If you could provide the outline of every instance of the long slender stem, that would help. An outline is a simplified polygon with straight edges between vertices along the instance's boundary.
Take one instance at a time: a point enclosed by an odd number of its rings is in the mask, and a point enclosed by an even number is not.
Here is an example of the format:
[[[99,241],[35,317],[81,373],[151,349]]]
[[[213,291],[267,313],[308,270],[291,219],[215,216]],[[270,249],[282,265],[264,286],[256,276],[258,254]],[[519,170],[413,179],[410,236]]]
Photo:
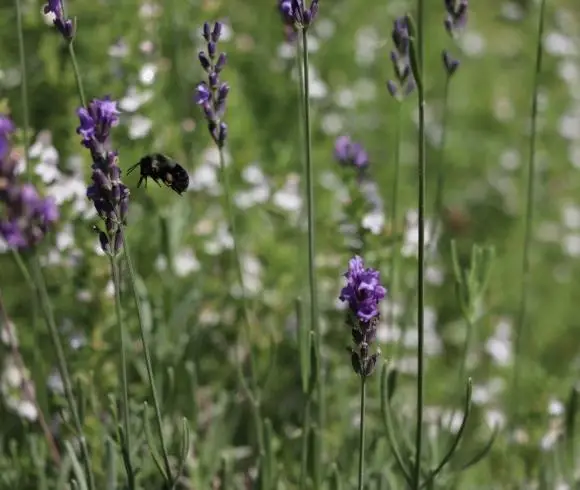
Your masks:
[[[80,72],[76,58],[74,47],[74,40],[70,40],[68,43],[68,50],[71,61],[73,67],[73,71],[80,101],[82,107],[86,107],[86,101],[81,77]]]
[[[413,46],[417,51],[417,56],[415,69],[417,81],[419,122],[418,139],[418,165],[417,169],[418,179],[418,252],[417,285],[418,302],[417,309],[418,344],[417,349],[417,390],[415,451],[415,460],[413,476],[414,489],[419,490],[420,484],[421,470],[424,393],[424,297],[425,239],[424,233],[425,229],[425,174],[426,170],[425,151],[425,107],[423,61],[424,8],[424,0],[417,0],[417,21],[416,38],[413,42]]]
[[[254,420],[259,452],[261,453],[264,448],[264,440],[262,423],[260,402],[259,398],[255,363],[251,341],[251,326],[252,324],[249,313],[247,297],[243,274],[243,269],[241,253],[239,247],[239,240],[232,201],[232,196],[228,170],[226,168],[223,148],[219,147],[219,160],[220,168],[224,190],[224,198],[228,224],[233,240],[233,254],[236,267],[236,271],[240,285],[242,297],[242,304],[244,315],[246,341],[249,351],[250,384],[251,384],[250,400],[251,408]],[[243,378],[243,372],[239,374]]]
[[[531,106],[531,131],[529,143],[529,154],[527,178],[526,216],[524,228],[524,238],[522,258],[521,292],[517,319],[514,352],[513,395],[516,396],[519,385],[519,373],[522,344],[522,339],[525,338],[524,332],[527,320],[527,304],[531,279],[530,252],[532,243],[535,203],[535,181],[538,101],[539,79],[542,67],[542,59],[543,55],[542,40],[544,28],[545,9],[546,1],[541,1],[536,50],[536,60],[533,78],[533,86]]]
[[[398,215],[399,193],[400,160],[401,118],[401,102],[396,102],[395,129],[394,166],[394,173],[392,183],[390,213],[391,211],[391,234],[397,239],[393,243],[391,252],[389,269],[390,273],[389,300],[390,304],[387,321],[389,328],[396,329],[398,321],[396,321],[394,303],[398,293],[398,264],[400,257],[400,245],[398,239]],[[402,347],[402,335],[398,345]],[[400,354],[400,349],[397,347],[397,358]]]
[[[318,360],[317,387],[317,424],[321,434],[320,453],[323,454],[323,444],[322,437],[324,422],[324,391],[322,379],[321,343],[322,343],[319,320],[316,273],[316,259],[315,236],[316,232],[315,215],[315,202],[312,155],[311,148],[311,127],[309,73],[308,50],[308,38],[306,29],[302,29],[302,44],[303,80],[304,88],[303,92],[304,100],[304,133],[305,143],[304,147],[305,155],[305,174],[307,211],[308,245],[308,275],[310,299],[310,325],[315,334],[315,346]]]
[[[29,149],[30,145],[29,136],[30,129],[28,97],[27,74],[27,67],[22,18],[21,0],[15,0],[16,13],[17,19],[17,26],[20,64],[21,82],[21,98],[23,117],[23,137],[25,149],[24,155],[26,167],[27,177],[29,181],[31,180],[32,172],[29,159]]]
[[[365,415],[366,411],[365,407],[366,401],[366,377],[361,375],[360,411],[359,453],[358,476],[358,490],[363,490],[364,476],[364,464],[365,442]]]
[[[304,407],[303,418],[301,458],[300,490],[306,490],[306,483],[308,464],[308,459],[309,439],[311,419],[311,396],[306,396]]]
[[[126,450],[124,455],[128,481],[128,488],[131,490],[135,488],[134,474],[131,462],[131,439],[128,390],[127,362],[126,353],[126,333],[121,304],[119,263],[116,257],[109,257],[113,282],[115,290],[115,309],[119,331],[119,343],[121,355],[121,378],[122,404],[124,439]]]
[[[150,353],[144,327],[144,322],[141,302],[139,296],[136,286],[137,277],[131,257],[130,251],[124,228],[122,228],[124,253],[128,268],[130,281],[132,288],[135,305],[137,312],[140,336],[144,354],[149,384],[151,389],[155,413],[155,417],[161,445],[161,449],[167,478],[171,482],[173,482],[172,474],[167,447],[163,433],[162,417],[155,382],[152,366]]]
[[[68,369],[64,352],[54,317],[43,274],[37,255],[35,253],[31,259],[31,263],[38,294],[48,328],[52,343],[56,353],[58,369],[64,386],[65,394],[71,414],[73,423],[79,439],[83,461],[88,482],[87,482],[89,490],[95,490],[95,486],[94,477],[91,466],[91,461],[87,443],[82,427],[76,402],[73,392],[71,378]]]
[[[73,71],[74,75],[80,102],[82,107],[86,107],[86,101],[83,87],[82,80],[76,57],[74,46],[74,38],[67,40],[69,56],[73,67]],[[65,0],[62,1],[63,16],[67,19],[67,11],[66,4]],[[76,17],[73,22],[74,24],[74,36],[76,36]]]

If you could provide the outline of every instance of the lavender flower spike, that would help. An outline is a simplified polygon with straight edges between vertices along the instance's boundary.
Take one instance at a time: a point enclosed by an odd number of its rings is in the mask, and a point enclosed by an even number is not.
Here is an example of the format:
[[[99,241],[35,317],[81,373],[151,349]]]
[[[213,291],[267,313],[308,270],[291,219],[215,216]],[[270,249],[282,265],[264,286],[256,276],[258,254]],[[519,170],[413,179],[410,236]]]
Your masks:
[[[345,274],[346,284],[341,291],[339,299],[348,302],[350,311],[348,323],[351,328],[352,339],[357,349],[349,348],[352,366],[355,373],[362,377],[370,376],[374,370],[380,351],[370,354],[370,345],[376,340],[376,327],[379,317],[379,302],[386,296],[386,289],[380,284],[380,273],[372,268],[365,268],[363,259],[358,255],[349,260],[348,270]]]
[[[31,248],[39,244],[52,225],[58,220],[59,215],[55,201],[51,198],[42,198],[32,184],[19,184],[15,170],[17,162],[11,155],[9,137],[15,128],[12,121],[0,114],[0,201],[2,209],[0,216],[0,235],[10,248],[19,250]]]
[[[119,113],[115,102],[108,97],[102,99],[93,99],[87,108],[82,107],[77,110],[80,124],[76,131],[82,138],[81,144],[90,150],[92,161],[92,182],[87,189],[87,198],[93,202],[95,209],[105,225],[105,232],[96,227],[103,252],[117,256],[122,247],[122,226],[126,224],[130,191],[121,181],[121,170],[118,163],[118,153],[110,149],[110,130],[118,124]]]
[[[206,42],[206,51],[201,51],[198,56],[201,66],[207,74],[207,80],[199,83],[196,88],[194,96],[195,103],[201,107],[208,125],[208,131],[220,149],[224,146],[227,136],[227,125],[222,121],[225,114],[227,98],[229,91],[229,84],[220,81],[220,75],[227,62],[227,56],[223,52],[217,55],[217,44],[221,36],[223,25],[217,21],[212,28],[206,21],[203,28],[203,35]]]
[[[48,0],[48,3],[44,7],[44,13],[53,15],[53,23],[64,39],[70,42],[74,37],[74,23],[69,19],[65,19],[62,0]]]

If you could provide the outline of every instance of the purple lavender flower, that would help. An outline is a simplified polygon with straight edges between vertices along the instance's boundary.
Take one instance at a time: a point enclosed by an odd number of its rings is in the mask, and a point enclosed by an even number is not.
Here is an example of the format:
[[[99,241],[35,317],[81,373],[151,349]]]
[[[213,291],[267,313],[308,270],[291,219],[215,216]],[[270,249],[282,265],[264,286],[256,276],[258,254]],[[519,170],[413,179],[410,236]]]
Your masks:
[[[117,109],[117,102],[108,97],[101,99],[93,99],[87,108],[82,107],[77,110],[80,124],[76,131],[82,138],[82,144],[90,150],[93,162],[92,167],[92,182],[87,189],[87,198],[92,201],[96,211],[105,224],[105,232],[95,226],[103,251],[108,254],[117,255],[121,250],[123,237],[122,226],[126,224],[130,191],[121,181],[121,170],[118,163],[118,152],[110,149],[110,130],[118,124],[119,111]]]
[[[307,30],[313,22],[318,12],[319,5],[319,0],[312,0],[309,8],[305,8],[304,0],[278,0],[278,7],[286,24],[292,27],[295,31],[302,30]]]
[[[352,142],[350,137],[345,135],[337,138],[335,142],[335,149],[334,154],[338,162],[344,165],[352,165],[359,169],[361,169],[367,166],[369,162],[368,155],[362,146],[358,143]]]
[[[1,162],[6,153],[9,151],[9,143],[8,138],[10,134],[14,131],[14,126],[11,120],[4,116],[0,115],[0,162]]]
[[[379,316],[378,303],[386,296],[386,289],[380,284],[380,273],[372,268],[365,268],[363,260],[360,256],[355,256],[349,262],[349,267],[345,275],[347,282],[340,294],[339,299],[343,301],[348,301],[350,309],[361,322],[368,323]]]
[[[118,124],[118,117],[120,113],[117,109],[117,102],[111,100],[108,95],[102,99],[93,99],[89,104],[88,108],[80,107],[77,112],[80,122],[76,132],[82,136],[82,144],[96,154],[104,154],[108,149],[106,145],[109,137],[110,130]]]
[[[370,345],[376,340],[376,327],[379,317],[379,302],[386,296],[386,289],[380,284],[380,273],[372,268],[365,268],[363,259],[356,254],[349,262],[348,270],[345,274],[346,284],[341,291],[339,299],[348,302],[351,315],[348,320],[351,329],[352,339],[357,349],[349,348],[353,370],[363,378],[371,375],[375,367],[379,352],[369,354]]]
[[[48,3],[44,7],[44,14],[51,14],[54,16],[53,23],[54,25],[64,38],[66,40],[70,42],[74,37],[74,27],[73,22],[69,19],[65,19],[62,0],[48,0]]]
[[[406,16],[397,18],[394,22],[391,36],[394,44],[394,48],[391,52],[390,56],[394,71],[396,80],[389,80],[387,83],[387,89],[392,96],[401,99],[409,95],[415,89],[415,83],[410,64],[409,52],[410,46],[408,18]]]
[[[58,211],[55,201],[51,198],[42,198],[32,184],[20,184],[17,179],[16,172],[16,160],[11,156],[9,136],[15,128],[11,120],[0,114],[0,201],[3,210],[0,216],[0,235],[11,249],[26,249],[38,245],[50,228],[58,219]]]
[[[468,0],[444,0],[447,13],[447,16],[444,22],[445,28],[450,35],[454,35],[458,31],[464,28],[467,23],[468,17]]]
[[[448,76],[452,76],[457,70],[460,64],[460,61],[452,57],[447,50],[442,50],[442,60],[444,68]]]
[[[203,27],[203,36],[206,42],[206,51],[201,51],[198,56],[201,65],[207,76],[207,81],[200,82],[195,89],[194,98],[195,103],[201,107],[208,125],[208,131],[220,149],[224,146],[227,136],[227,126],[223,119],[226,109],[226,105],[229,88],[228,84],[220,81],[220,75],[227,62],[227,56],[223,52],[217,55],[217,44],[220,38],[223,26],[220,22],[216,22],[212,29],[210,24],[206,22]]]

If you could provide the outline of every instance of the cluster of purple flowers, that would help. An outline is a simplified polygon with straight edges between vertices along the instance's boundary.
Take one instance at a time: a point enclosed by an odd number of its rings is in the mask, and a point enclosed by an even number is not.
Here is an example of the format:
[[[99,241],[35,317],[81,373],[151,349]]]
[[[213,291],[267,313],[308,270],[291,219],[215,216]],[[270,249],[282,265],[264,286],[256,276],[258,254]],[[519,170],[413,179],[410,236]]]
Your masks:
[[[341,164],[347,166],[353,166],[360,170],[368,166],[369,161],[368,154],[361,144],[352,141],[349,135],[338,136],[335,142],[334,154],[337,161]]]
[[[294,31],[303,30],[307,30],[314,20],[318,12],[319,5],[318,7],[319,0],[312,0],[309,8],[305,8],[304,0],[278,0],[278,6],[286,25],[290,26]]]
[[[207,75],[207,81],[200,82],[196,87],[195,96],[195,102],[202,107],[208,125],[208,129],[213,139],[220,148],[224,146],[227,136],[227,124],[222,120],[226,110],[226,103],[229,90],[228,84],[220,81],[220,75],[227,62],[227,58],[225,53],[217,54],[217,44],[220,38],[223,26],[220,22],[216,22],[212,29],[209,23],[205,22],[203,28],[203,36],[206,42],[206,51],[200,51],[198,57],[201,65]]]
[[[350,312],[348,322],[356,349],[350,349],[353,368],[356,374],[366,377],[373,373],[379,353],[370,354],[370,346],[376,339],[377,324],[380,316],[379,303],[386,295],[386,290],[380,282],[380,274],[377,270],[365,267],[363,259],[358,255],[350,259],[347,272],[345,273],[346,283],[340,294],[339,299],[348,302]]]
[[[93,162],[92,167],[92,184],[87,187],[87,198],[92,201],[99,216],[105,224],[105,232],[97,228],[102,249],[105,253],[116,255],[121,251],[123,240],[122,225],[126,224],[130,191],[121,181],[121,172],[118,162],[118,153],[110,149],[110,142],[109,138],[111,129],[118,124],[118,116],[117,103],[106,96],[102,99],[93,99],[88,106],[79,108],[77,112],[80,122],[77,133],[82,136],[82,144],[90,151]]]
[[[393,97],[400,98],[406,97],[414,90],[416,83],[412,73],[410,62],[410,58],[409,19],[405,16],[396,19],[393,24],[392,37],[395,49],[392,50],[390,56],[394,71],[396,80],[388,80],[387,87],[390,93]]]
[[[63,37],[66,40],[70,42],[74,37],[74,23],[69,19],[65,18],[64,9],[62,0],[48,0],[48,3],[44,7],[44,13],[53,15],[53,24]]]
[[[20,250],[32,247],[39,243],[52,225],[58,220],[59,214],[55,201],[51,198],[42,198],[33,185],[28,183],[20,184],[17,178],[16,171],[17,161],[11,154],[11,148],[9,138],[14,129],[12,121],[6,117],[0,115],[0,203],[4,204],[0,217],[0,235],[10,248]]]
[[[444,23],[446,31],[453,37],[466,26],[468,15],[468,0],[444,0],[447,14]],[[459,60],[453,58],[447,50],[442,50],[442,60],[445,71],[450,78],[457,70],[460,64]]]

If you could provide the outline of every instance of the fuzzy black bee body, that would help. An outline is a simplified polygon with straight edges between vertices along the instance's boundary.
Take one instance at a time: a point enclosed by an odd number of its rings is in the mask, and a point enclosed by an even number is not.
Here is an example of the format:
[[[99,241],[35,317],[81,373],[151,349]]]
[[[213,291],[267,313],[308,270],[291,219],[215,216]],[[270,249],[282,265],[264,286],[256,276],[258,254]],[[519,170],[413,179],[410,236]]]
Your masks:
[[[162,154],[157,153],[144,156],[137,164],[128,169],[128,175],[138,167],[140,168],[140,178],[136,187],[140,187],[142,183],[147,187],[147,179],[150,178],[160,186],[160,181],[180,195],[188,188],[189,182],[189,177],[186,170],[174,160]]]

